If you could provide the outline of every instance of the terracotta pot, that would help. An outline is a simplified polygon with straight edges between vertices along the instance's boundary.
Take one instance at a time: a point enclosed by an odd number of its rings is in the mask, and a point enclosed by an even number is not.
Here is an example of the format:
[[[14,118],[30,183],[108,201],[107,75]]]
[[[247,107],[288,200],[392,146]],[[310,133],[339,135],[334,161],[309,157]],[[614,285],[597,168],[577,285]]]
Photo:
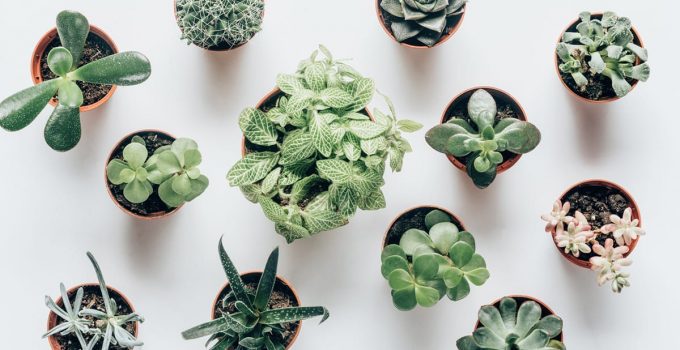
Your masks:
[[[505,91],[494,87],[486,86],[479,86],[464,91],[452,99],[445,110],[440,121],[442,125],[449,120],[449,111],[461,103],[465,103],[466,105],[472,95],[476,90],[483,89],[490,93],[498,103],[499,99],[507,104],[512,104],[519,113],[518,120],[527,121],[526,112],[518,101],[512,95]],[[518,162],[522,155],[520,154],[514,154],[511,158],[505,159],[501,164],[496,167],[498,176],[512,167]],[[467,174],[467,166],[452,155],[447,155],[447,157],[452,164],[463,172]]]
[[[128,298],[122,293],[116,289],[109,286],[107,286],[108,292],[112,295],[119,297],[128,305],[132,312],[134,312],[134,307]],[[79,288],[95,288],[100,289],[99,285],[95,283],[85,283],[87,284],[82,284],[69,289],[67,293],[69,297],[75,294]],[[49,311],[47,326],[48,331],[55,327],[57,324],[58,319],[56,313]],[[48,341],[51,349],[54,350],[63,350],[62,349],[55,336],[49,336]],[[137,338],[139,331],[139,323],[135,321],[133,335]],[[54,301],[58,306],[63,306],[63,302],[61,296]]]
[[[276,278],[275,289],[277,285],[284,290],[288,295],[293,297],[295,306],[300,306],[301,304],[300,298],[290,282],[283,278],[277,275]],[[215,320],[218,316],[218,305],[221,301],[222,297],[226,290],[230,289],[230,284],[227,282],[220,290],[213,303],[211,311],[211,319]],[[251,271],[240,275],[244,283],[258,283],[264,271]],[[292,347],[299,335],[302,327],[302,322],[298,320],[296,329],[292,339],[285,349],[288,350]]]
[[[450,39],[460,28],[467,12],[467,4],[464,5],[462,14],[458,15],[460,17],[456,19],[457,22],[448,32],[444,34],[436,44],[432,46],[422,45],[414,45],[401,42],[397,41],[396,37],[395,37],[390,28],[389,29],[385,23],[385,20],[382,9],[380,6],[381,0],[376,0],[376,10],[379,21],[381,26],[387,35],[394,41],[403,46],[416,49],[428,49],[436,47],[442,44]]]
[[[171,135],[156,129],[144,129],[129,134],[123,137],[111,150],[104,166],[104,179],[107,192],[113,203],[124,212],[134,218],[145,220],[151,220],[169,217],[175,213],[185,205],[183,204],[178,207],[172,208],[168,211],[158,212],[153,213],[146,216],[141,215],[130,210],[117,201],[110,188],[106,168],[108,164],[114,157],[114,155],[118,149],[126,146],[130,141],[133,136],[143,133],[152,133],[162,135],[173,140],[177,139]]]
[[[413,207],[402,212],[390,223],[385,232],[383,240],[382,247],[383,248],[390,244],[397,244],[393,242],[388,242],[388,236],[393,226],[403,217],[412,213],[413,212],[421,210],[427,210],[428,212],[436,209],[446,213],[451,217],[452,221],[461,231],[465,231],[466,229],[461,220],[455,215],[448,210],[444,208],[432,205],[426,205],[420,206]]]
[[[616,96],[600,100],[592,100],[578,94],[571,89],[562,78],[559,68],[560,60],[555,52],[554,59],[556,72],[559,79],[562,84],[570,94],[580,100],[594,104],[603,104],[615,101],[620,99],[620,97]],[[568,31],[574,31],[576,26],[581,21],[578,17],[568,25],[562,32],[558,38],[557,43],[558,45],[562,40],[563,34]],[[634,43],[642,47],[644,47],[643,43],[638,31],[633,26],[631,30],[634,36]],[[603,14],[602,12],[591,13],[593,18],[602,18]],[[631,91],[637,86],[638,82],[637,80],[630,85],[632,86]],[[640,63],[639,57],[636,60],[636,64]]]
[[[622,187],[609,181],[600,179],[592,179],[580,182],[570,187],[570,188],[563,192],[559,199],[564,203],[567,194],[574,189],[585,185],[606,187],[614,189],[618,191],[629,201],[630,207],[632,210],[632,219],[639,219],[639,227],[642,227],[642,222],[638,205],[628,191]],[[576,265],[585,268],[590,269],[592,266],[589,261],[579,259],[570,254],[565,253],[563,248],[558,247],[555,241],[556,232],[551,232],[551,235],[553,243],[558,250],[567,260]],[[629,252],[624,255],[626,257],[630,255],[636,247],[639,240],[639,237],[633,241],[629,247]]]
[[[31,78],[36,85],[44,81],[41,71],[41,59],[47,47],[58,35],[57,28],[55,27],[42,36],[39,42],[35,47],[32,55],[30,68],[31,72]],[[92,33],[99,37],[109,45],[113,51],[114,54],[120,52],[112,39],[108,34],[98,27],[90,24],[90,33]],[[80,111],[85,112],[93,110],[99,107],[108,101],[112,97],[116,90],[116,85],[112,85],[108,93],[100,100],[93,104],[80,106]],[[56,106],[58,102],[56,98],[54,98],[49,102],[51,106]]]

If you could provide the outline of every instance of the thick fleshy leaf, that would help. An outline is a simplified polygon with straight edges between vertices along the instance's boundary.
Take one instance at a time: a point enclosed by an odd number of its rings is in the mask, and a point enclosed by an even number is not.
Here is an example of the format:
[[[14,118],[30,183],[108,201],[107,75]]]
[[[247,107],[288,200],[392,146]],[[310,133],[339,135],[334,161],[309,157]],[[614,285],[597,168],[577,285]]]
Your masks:
[[[431,211],[425,216],[425,223],[428,230],[430,229],[435,225],[439,223],[446,222],[451,222],[451,217],[446,213],[440,210],[436,209],[435,209]]]
[[[458,350],[481,350],[475,343],[474,338],[471,336],[465,336],[467,337],[460,338],[456,343]]]
[[[473,333],[473,337],[475,341],[481,348],[486,349],[506,349],[506,343],[505,339],[501,337],[497,334],[493,332],[488,328],[483,327],[478,329]]]
[[[63,81],[60,85],[58,93],[59,104],[72,108],[76,108],[80,107],[83,103],[83,94],[81,90],[75,82],[69,81]]]
[[[471,233],[467,231],[461,231],[458,236],[458,240],[464,242],[468,243],[473,249],[476,249],[476,245],[475,240]]]
[[[464,299],[470,292],[470,288],[469,284],[466,279],[461,279],[460,283],[454,288],[448,289],[447,291],[447,295],[450,299],[454,301],[458,301]]]
[[[44,82],[21,91],[7,98],[0,103],[0,127],[9,131],[16,131],[22,129],[30,124],[46,106],[57,91],[60,79],[55,79]]]
[[[209,185],[209,181],[207,177],[201,174],[198,178],[191,180],[191,193],[184,197],[185,201],[191,201],[203,193],[208,186]]]
[[[441,277],[446,285],[447,288],[455,288],[461,281],[464,275],[463,271],[457,268],[453,267],[446,267],[441,274]]]
[[[322,316],[320,323],[322,323],[328,319],[329,313],[327,309],[323,307],[293,307],[289,308],[273,309],[261,313],[259,323],[267,325],[275,325],[290,322],[300,321],[319,316]]]
[[[415,284],[415,282],[412,276],[406,270],[396,269],[391,272],[387,277],[390,287],[394,290],[401,290],[406,288],[411,287]]]
[[[400,240],[400,246],[404,251],[408,255],[413,255],[416,249],[422,246],[433,248],[433,244],[431,238],[424,231],[416,229],[409,229],[402,236]]]
[[[186,173],[179,175],[175,175],[173,179],[171,184],[172,190],[183,198],[191,192],[191,182]]]
[[[191,169],[201,164],[202,160],[202,156],[200,152],[196,149],[189,149],[184,152],[184,165],[186,169]]]
[[[408,271],[409,267],[407,260],[403,257],[396,255],[388,257],[382,261],[381,270],[382,275],[386,278],[394,271],[399,269],[401,270]]]
[[[465,127],[452,123],[446,123],[435,126],[426,133],[426,142],[435,150],[442,153],[447,153],[452,135],[453,136],[458,135],[462,135],[471,136],[470,132]]]
[[[260,278],[255,297],[253,301],[253,306],[258,310],[264,310],[267,308],[276,280],[276,276],[279,254],[279,250],[278,247],[273,250],[268,259],[263,273]]]
[[[72,64],[68,70],[75,69],[79,63],[86,43],[86,40],[90,30],[89,22],[85,16],[78,12],[65,10],[61,12],[57,15],[57,27],[59,38],[63,47],[67,49],[72,57]]]
[[[539,349],[547,345],[550,339],[546,332],[543,330],[537,329],[532,332],[525,338],[517,342],[517,346],[518,344],[520,350],[524,350]]]
[[[517,310],[517,301],[513,298],[506,297],[501,300],[499,308],[500,314],[503,321],[504,327],[506,330],[510,330],[514,329],[516,324]]]
[[[117,85],[126,86],[139,84],[147,80],[151,74],[151,66],[147,57],[140,53],[136,52],[124,52],[105,57],[87,64],[77,69],[71,73],[71,78],[77,80],[98,84]]]
[[[474,254],[474,249],[468,244],[464,242],[458,242],[451,246],[449,252],[449,256],[452,260],[456,267],[462,268],[464,266],[469,262]]]
[[[440,299],[440,295],[438,290],[434,288],[428,287],[426,286],[416,285],[415,290],[415,295],[418,305],[425,307],[431,307],[435,305]]]
[[[389,257],[394,256],[398,256],[403,258],[406,259],[406,255],[402,248],[401,247],[395,244],[391,244],[391,245],[386,246],[383,250],[381,254],[381,262],[382,262]]]
[[[183,332],[182,333],[182,337],[186,340],[196,339],[215,334],[216,333],[223,332],[229,329],[226,319],[222,317],[219,318],[192,328]]]
[[[142,203],[147,200],[151,193],[145,185],[140,181],[135,179],[124,187],[124,195],[126,199],[132,203]]]
[[[414,258],[413,265],[413,270],[416,280],[423,283],[430,280],[433,280],[436,276],[439,270],[439,262],[436,258],[436,254],[425,254]]]
[[[479,89],[472,94],[468,103],[468,112],[470,117],[477,126],[479,131],[488,126],[493,126],[494,119],[497,113],[497,108],[495,100],[490,93],[483,89]]]
[[[505,128],[495,136],[499,140],[503,140],[507,143],[505,149],[514,153],[520,154],[524,154],[529,152],[536,148],[540,142],[541,138],[541,132],[532,124],[524,121],[520,121],[511,124]]]
[[[487,281],[490,276],[490,275],[489,271],[485,268],[478,268],[476,269],[475,269],[465,273],[466,278],[472,283],[477,286],[481,286],[482,285]]]
[[[184,196],[180,194],[173,190],[172,185],[177,176],[173,176],[173,177],[165,181],[159,186],[158,191],[159,196],[164,203],[169,207],[173,208],[178,207],[185,202]]]
[[[73,108],[58,104],[48,120],[44,130],[44,136],[45,140],[50,147],[57,151],[67,151],[75,147],[81,139],[81,129],[80,112],[78,107]]]
[[[408,311],[414,309],[417,304],[415,293],[415,288],[412,284],[411,286],[400,290],[396,290],[392,292],[392,297],[394,306],[399,310],[404,311]]]
[[[251,307],[250,299],[247,293],[243,282],[238,272],[231,259],[224,248],[221,238],[218,245],[218,250],[221,262],[222,262],[223,268],[230,284],[231,289],[235,296],[237,300],[244,302],[247,306]]]
[[[481,189],[488,187],[495,179],[497,174],[497,167],[491,167],[488,172],[481,173],[477,171],[474,166],[474,160],[477,158],[473,156],[468,159],[466,166],[468,175],[473,181],[476,186]]]
[[[130,170],[126,163],[119,159],[112,159],[107,166],[107,178],[111,183],[115,185],[119,185],[125,182],[121,178],[121,172],[126,169]]]
[[[443,254],[448,254],[449,250],[452,246],[458,239],[458,235],[459,231],[458,227],[454,224],[450,222],[442,222],[435,225],[430,229],[429,234],[437,250]]]
[[[55,75],[63,77],[70,71],[73,64],[73,58],[70,52],[66,48],[62,47],[54,47],[48,54],[47,61],[50,69]]]
[[[138,143],[133,142],[125,146],[123,150],[123,157],[124,159],[132,170],[135,170],[143,165],[147,159],[148,155],[148,151],[146,147]]]
[[[541,319],[538,323],[535,328],[540,329],[546,332],[549,338],[553,338],[558,336],[562,332],[563,324],[562,319],[554,315],[550,315]]]
[[[517,334],[520,338],[524,338],[528,333],[536,324],[540,319],[542,310],[539,304],[533,301],[525,301],[520,307],[518,311],[517,317],[517,321],[516,326],[513,333]]]
[[[417,36],[424,29],[415,23],[411,21],[404,21],[402,22],[396,21],[391,24],[392,33],[395,37],[397,41],[402,42]]]

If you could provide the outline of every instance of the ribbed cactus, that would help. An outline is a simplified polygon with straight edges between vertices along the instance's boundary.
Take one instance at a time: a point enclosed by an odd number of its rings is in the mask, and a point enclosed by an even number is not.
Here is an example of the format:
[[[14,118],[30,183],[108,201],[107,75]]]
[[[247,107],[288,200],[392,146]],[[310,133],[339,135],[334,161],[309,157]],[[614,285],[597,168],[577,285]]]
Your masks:
[[[243,44],[250,40],[261,28],[264,5],[264,0],[177,0],[176,10],[178,23],[183,33],[181,38],[189,43],[206,49],[217,48],[232,48]]]

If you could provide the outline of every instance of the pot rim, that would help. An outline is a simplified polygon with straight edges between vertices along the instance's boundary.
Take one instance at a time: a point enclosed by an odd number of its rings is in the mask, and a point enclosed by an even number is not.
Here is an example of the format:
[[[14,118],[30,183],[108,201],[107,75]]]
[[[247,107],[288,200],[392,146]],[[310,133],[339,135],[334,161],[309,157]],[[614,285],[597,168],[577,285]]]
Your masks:
[[[462,232],[467,230],[462,220],[458,216],[454,214],[449,210],[440,206],[436,205],[428,205],[426,204],[424,205],[413,206],[407,209],[400,212],[391,222],[387,227],[383,236],[382,247],[382,251],[387,245],[387,240],[389,232],[399,219],[412,211],[419,209],[424,209],[439,210],[444,212],[450,216],[460,229]]]

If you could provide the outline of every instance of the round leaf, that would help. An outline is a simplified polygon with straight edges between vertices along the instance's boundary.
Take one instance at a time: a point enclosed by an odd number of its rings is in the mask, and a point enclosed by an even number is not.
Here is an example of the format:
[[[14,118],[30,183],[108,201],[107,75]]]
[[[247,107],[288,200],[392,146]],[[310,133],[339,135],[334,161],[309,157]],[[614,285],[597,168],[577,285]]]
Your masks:
[[[452,245],[458,240],[458,234],[459,230],[457,226],[450,222],[442,222],[435,225],[430,229],[429,234],[437,250],[443,254],[447,254]]]
[[[416,229],[410,229],[404,233],[400,240],[400,244],[399,244],[404,251],[407,255],[413,255],[414,251],[421,246],[433,247],[432,241],[428,235],[424,231]]]
[[[403,270],[408,271],[409,268],[407,260],[399,256],[391,256],[384,260],[381,266],[381,272],[383,277],[387,278],[393,271],[398,270]]]
[[[190,180],[186,174],[182,174],[180,175],[176,175],[172,180],[172,190],[179,195],[183,197],[187,195],[191,192],[191,184]]]
[[[157,168],[164,174],[168,175],[177,173],[181,171],[181,167],[180,162],[175,152],[166,152],[159,154],[158,159],[156,163]]]
[[[136,169],[142,166],[147,159],[148,153],[146,147],[138,143],[130,143],[124,148],[123,153],[123,157],[126,162],[131,169]]]
[[[186,169],[189,169],[194,168],[199,165],[202,161],[202,157],[200,152],[196,149],[190,149],[184,152],[184,165]]]
[[[167,206],[172,208],[177,207],[184,203],[184,197],[175,192],[172,188],[173,179],[169,179],[164,182],[159,186],[158,191],[159,196],[161,199]]]
[[[439,293],[436,289],[429,287],[417,285],[415,288],[415,295],[418,305],[425,307],[431,307],[435,305],[439,301],[440,297]]]
[[[429,230],[435,225],[442,222],[451,222],[451,219],[449,215],[441,210],[436,209],[431,211],[425,216],[425,223],[428,230]]]
[[[449,252],[449,256],[452,260],[455,266],[461,268],[467,264],[471,259],[474,254],[474,249],[468,244],[464,242],[457,242],[451,247]]]
[[[470,117],[477,126],[478,130],[482,130],[487,126],[493,126],[494,119],[497,113],[497,107],[494,98],[486,90],[480,89],[473,93],[468,103],[468,112]]]
[[[51,71],[58,76],[64,77],[70,70],[72,66],[73,62],[73,58],[69,50],[63,47],[56,47],[51,49],[48,55],[47,59],[48,65]]]
[[[448,267],[443,271],[441,275],[444,282],[447,288],[455,288],[459,284],[463,277],[464,273],[460,269],[453,267]]]
[[[481,286],[482,285],[487,281],[490,276],[490,275],[489,271],[485,268],[479,268],[465,273],[466,278],[472,283],[477,286]]]
[[[77,85],[77,84],[71,81],[64,80],[60,85],[58,93],[59,104],[72,108],[76,108],[80,107],[83,103],[83,94],[81,90]]]
[[[417,280],[422,282],[431,280],[435,278],[439,270],[439,262],[434,254],[427,254],[416,257],[413,262],[413,268],[414,274]]]
[[[107,173],[107,178],[111,183],[115,185],[119,185],[124,182],[121,176],[121,172],[129,167],[124,162],[119,159],[113,159],[108,163],[106,171]]]
[[[388,275],[388,280],[390,287],[394,290],[401,290],[405,288],[411,287],[415,284],[413,279],[411,275],[407,271],[398,269],[399,270],[395,270]]]
[[[136,179],[126,185],[124,189],[124,197],[129,201],[136,204],[141,203],[147,200],[151,193],[148,189],[144,184],[144,183]]]
[[[466,279],[461,279],[460,283],[454,288],[448,289],[447,291],[447,295],[450,299],[454,301],[458,301],[464,299],[470,292],[470,288],[469,284]]]
[[[394,256],[399,256],[405,259],[406,259],[406,254],[400,246],[393,244],[386,246],[383,250],[381,254],[381,262],[382,262],[389,257]]]
[[[408,311],[413,309],[417,304],[414,287],[410,286],[412,287],[394,291],[393,290],[392,295],[393,303],[396,308],[402,311]]]

